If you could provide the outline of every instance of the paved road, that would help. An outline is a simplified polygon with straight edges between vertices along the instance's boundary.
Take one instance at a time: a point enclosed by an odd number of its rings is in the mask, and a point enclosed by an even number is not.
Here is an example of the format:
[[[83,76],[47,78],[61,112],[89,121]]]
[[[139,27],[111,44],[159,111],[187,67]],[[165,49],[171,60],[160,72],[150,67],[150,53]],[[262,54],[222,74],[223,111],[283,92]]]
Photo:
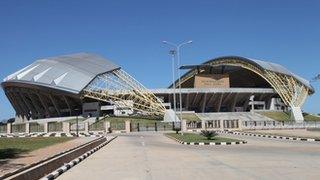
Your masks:
[[[211,179],[215,178],[232,179],[319,179],[320,175],[320,143],[312,142],[302,142],[281,140],[241,136],[240,139],[246,139],[249,143],[245,145],[225,146],[188,146],[178,144],[172,140],[165,137],[159,133],[142,133],[138,134],[122,135],[115,140],[58,178],[62,180],[78,179],[76,180],[113,179],[193,179]]]

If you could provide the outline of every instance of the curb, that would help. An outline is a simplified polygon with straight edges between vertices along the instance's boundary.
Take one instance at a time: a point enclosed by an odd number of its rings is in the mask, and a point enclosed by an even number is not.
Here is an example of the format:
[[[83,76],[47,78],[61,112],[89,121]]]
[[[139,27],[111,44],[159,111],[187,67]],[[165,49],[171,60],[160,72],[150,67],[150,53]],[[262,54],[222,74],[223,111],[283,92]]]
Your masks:
[[[232,145],[247,144],[247,141],[243,141],[229,142],[215,142],[217,143],[212,142],[208,143],[202,142],[185,142],[177,139],[171,136],[165,134],[165,136],[173,140],[174,140],[179,143],[185,145],[194,145],[205,146],[203,145],[210,146],[215,146],[219,145],[217,146],[226,145]]]
[[[226,131],[216,131],[219,133],[229,134],[240,135],[250,136],[259,137],[271,138],[278,139],[292,140],[303,141],[307,141],[312,142],[316,141],[320,142],[320,139],[305,138],[297,137],[288,137],[284,136],[268,135],[261,134],[249,133],[240,132]]]
[[[89,151],[77,158],[73,160],[68,163],[67,163],[56,170],[52,172],[43,178],[40,179],[43,180],[52,180],[56,178],[73,167],[78,164],[85,159],[103,147],[112,141],[116,138],[118,137],[116,136],[110,139],[110,140],[103,143]]]
[[[73,133],[55,132],[45,133],[41,132],[38,132],[34,133],[19,133],[13,134],[15,133],[9,134],[0,134],[0,138],[17,138],[34,137],[77,137],[76,133],[71,132]],[[80,132],[79,135],[79,137],[101,137],[104,135],[101,133],[86,133]]]

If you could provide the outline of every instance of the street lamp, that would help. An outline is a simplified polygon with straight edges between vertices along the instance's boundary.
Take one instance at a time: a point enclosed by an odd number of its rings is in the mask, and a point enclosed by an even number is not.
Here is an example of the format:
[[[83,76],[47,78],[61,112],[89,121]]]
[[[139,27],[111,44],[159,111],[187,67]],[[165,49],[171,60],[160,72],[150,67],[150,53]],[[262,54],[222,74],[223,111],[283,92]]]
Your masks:
[[[318,75],[314,77],[311,81],[311,82],[320,81],[320,74],[318,74]]]
[[[175,82],[175,59],[176,51],[174,50],[170,50],[169,53],[171,55],[172,59],[172,76],[173,92],[174,110],[176,113],[176,89],[175,85],[176,87]],[[176,116],[174,116],[174,120],[176,123],[177,119],[176,121]]]
[[[317,75],[313,78],[312,78],[310,82],[315,82],[320,81],[320,74]]]
[[[181,62],[180,59],[180,49],[185,45],[190,44],[194,41],[191,40],[190,41],[182,42],[184,43],[176,44],[171,42],[165,41],[162,42],[165,44],[167,44],[173,46],[175,48],[175,52],[177,56],[175,57],[177,57],[178,73],[179,91],[179,102],[180,116],[180,120],[182,120],[182,102],[181,85],[181,80],[180,65],[181,67],[180,62]],[[173,85],[175,90],[175,83]]]

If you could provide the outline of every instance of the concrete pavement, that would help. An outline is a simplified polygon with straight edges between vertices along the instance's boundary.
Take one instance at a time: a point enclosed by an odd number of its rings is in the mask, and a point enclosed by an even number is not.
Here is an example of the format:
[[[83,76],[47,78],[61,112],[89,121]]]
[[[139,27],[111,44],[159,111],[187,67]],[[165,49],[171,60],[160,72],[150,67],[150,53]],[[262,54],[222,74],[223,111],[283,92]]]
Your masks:
[[[241,136],[234,136],[248,141],[247,145],[221,146],[188,146],[179,144],[165,137],[160,133],[146,133],[123,134],[115,140],[94,154],[78,165],[60,176],[59,179],[76,179],[80,180],[109,179],[194,179],[214,179],[218,178],[225,179],[318,179],[320,176],[320,144],[316,142],[298,142],[283,140],[279,140]]]

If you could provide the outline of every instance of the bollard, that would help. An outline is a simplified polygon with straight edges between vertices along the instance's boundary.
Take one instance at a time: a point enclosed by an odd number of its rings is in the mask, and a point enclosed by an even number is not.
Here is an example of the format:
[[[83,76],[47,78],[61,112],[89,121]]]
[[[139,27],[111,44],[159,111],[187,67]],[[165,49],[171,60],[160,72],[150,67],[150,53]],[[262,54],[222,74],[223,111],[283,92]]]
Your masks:
[[[25,125],[25,133],[28,133],[29,135],[30,131],[30,126],[29,122],[26,122]]]
[[[187,132],[187,127],[186,120],[181,120],[181,131],[183,132]]]
[[[11,134],[12,132],[12,123],[7,123],[7,134]]]
[[[44,125],[44,133],[48,133],[48,122],[45,122]]]
[[[155,131],[157,131],[157,122],[155,122]]]
[[[129,133],[130,131],[130,123],[131,125],[130,120],[126,120],[125,123],[125,129],[126,133]]]
[[[110,121],[105,121],[105,132],[107,133],[111,133],[112,129],[111,131]]]
[[[85,127],[85,132],[88,133],[89,133],[89,122],[86,122],[84,123]]]

